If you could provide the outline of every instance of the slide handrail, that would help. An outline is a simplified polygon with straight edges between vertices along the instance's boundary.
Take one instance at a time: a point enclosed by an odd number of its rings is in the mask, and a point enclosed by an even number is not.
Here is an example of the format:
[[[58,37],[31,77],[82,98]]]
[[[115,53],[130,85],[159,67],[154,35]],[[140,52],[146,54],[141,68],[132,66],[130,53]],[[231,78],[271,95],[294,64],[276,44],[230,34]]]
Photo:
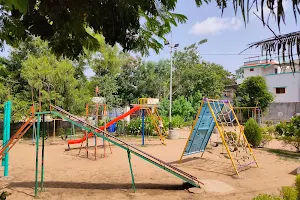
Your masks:
[[[96,131],[94,132],[100,132],[108,138],[111,138],[117,141],[128,148],[134,149],[134,150],[136,153],[144,155],[156,161],[161,165],[165,167],[167,167],[189,178],[198,183],[199,183],[203,184],[195,177],[173,166],[151,155],[129,144],[106,132],[96,127],[77,117],[68,112],[61,108],[60,107],[51,105],[51,107],[58,111],[59,112],[72,118],[83,124],[88,127],[92,128]]]

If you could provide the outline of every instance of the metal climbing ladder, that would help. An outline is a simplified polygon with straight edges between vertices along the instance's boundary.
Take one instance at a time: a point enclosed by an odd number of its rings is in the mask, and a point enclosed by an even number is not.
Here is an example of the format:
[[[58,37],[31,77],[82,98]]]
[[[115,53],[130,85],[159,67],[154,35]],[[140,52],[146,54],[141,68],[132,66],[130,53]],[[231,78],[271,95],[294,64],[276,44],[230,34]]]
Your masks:
[[[161,142],[165,145],[165,137],[167,137],[167,132],[165,128],[166,127],[162,127],[162,129],[160,129],[159,124],[161,120],[162,122],[162,119],[158,112],[157,108],[155,107],[153,107],[153,110],[155,111],[152,112],[151,108],[147,108],[146,110],[148,115],[150,116],[151,122],[154,127],[155,132],[157,133],[159,137]]]
[[[1,146],[0,155],[0,159],[2,159],[11,149],[23,136],[30,128],[35,122],[34,110],[34,106],[32,106],[30,110],[31,112],[31,116],[27,118],[27,119],[10,139],[7,143],[5,143]]]

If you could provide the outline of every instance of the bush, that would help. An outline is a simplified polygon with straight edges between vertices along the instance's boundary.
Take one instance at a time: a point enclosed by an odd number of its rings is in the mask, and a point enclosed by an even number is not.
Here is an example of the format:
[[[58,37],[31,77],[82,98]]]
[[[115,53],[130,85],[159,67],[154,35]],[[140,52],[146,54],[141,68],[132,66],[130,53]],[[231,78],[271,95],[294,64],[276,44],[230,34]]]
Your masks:
[[[273,139],[271,135],[267,134],[262,134],[262,139],[260,145],[262,147],[264,147],[266,145]]]
[[[281,200],[281,198],[273,195],[263,194],[261,194],[256,197],[251,200]]]
[[[244,129],[244,133],[249,143],[253,145],[253,147],[258,147],[260,145],[262,138],[261,130],[259,126],[256,121],[252,118],[250,118],[246,123]]]
[[[273,121],[266,120],[268,121],[265,121],[266,126],[268,127],[273,125]]]
[[[275,133],[281,136],[282,135],[284,135],[286,131],[286,122],[280,122],[276,125],[275,129]]]
[[[177,115],[173,117],[172,118],[172,127],[175,128],[182,128],[184,124],[184,120],[181,116]]]
[[[295,181],[295,186],[287,187],[282,187],[280,191],[280,196],[277,196],[265,194],[261,194],[256,197],[255,197],[251,200],[295,200],[300,199],[300,175],[297,175]]]
[[[296,187],[282,187],[281,191],[280,192],[280,196],[285,200],[297,200],[298,194],[298,190],[297,192]]]
[[[238,136],[237,135],[235,132],[224,132],[225,141],[228,143],[235,141],[236,141]]]

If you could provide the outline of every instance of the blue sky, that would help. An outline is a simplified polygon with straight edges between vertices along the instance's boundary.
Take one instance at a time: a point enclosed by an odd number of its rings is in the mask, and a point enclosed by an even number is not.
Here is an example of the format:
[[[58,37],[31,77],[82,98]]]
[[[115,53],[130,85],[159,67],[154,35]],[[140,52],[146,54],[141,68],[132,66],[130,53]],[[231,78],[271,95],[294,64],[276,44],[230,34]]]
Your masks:
[[[180,48],[199,41],[203,39],[208,39],[208,42],[199,47],[199,53],[204,60],[217,63],[223,66],[227,69],[232,72],[242,65],[246,57],[254,56],[253,54],[260,55],[260,48],[248,50],[243,54],[250,54],[252,55],[228,55],[224,56],[218,55],[204,55],[207,54],[238,54],[247,47],[247,44],[261,40],[273,36],[272,32],[267,27],[263,27],[262,23],[253,13],[249,17],[249,23],[245,26],[242,16],[238,13],[236,17],[230,0],[228,3],[228,8],[224,10],[223,16],[221,16],[221,10],[216,5],[215,1],[214,1],[208,5],[203,5],[198,8],[195,5],[194,0],[178,0],[178,4],[175,12],[183,14],[188,17],[187,23],[178,25],[179,26],[172,29],[172,33],[173,43],[180,43]],[[291,2],[285,0],[284,5],[287,9],[286,16],[286,25],[282,24],[280,33],[283,34],[295,31],[299,31],[299,25],[296,25],[292,9]],[[157,55],[153,51],[147,60],[157,60],[165,58],[169,58],[169,51],[167,47]],[[273,19],[270,23],[271,28],[274,30],[276,34],[280,34],[277,24]]]
[[[178,25],[180,26],[172,28],[172,38],[174,43],[179,43],[180,45],[179,49],[182,49],[183,47],[199,41],[203,39],[208,39],[208,42],[199,47],[199,53],[204,60],[220,64],[230,71],[233,72],[242,65],[246,57],[257,55],[260,55],[260,49],[254,49],[248,50],[243,54],[251,54],[249,55],[204,55],[207,54],[237,54],[246,48],[247,44],[261,40],[273,36],[272,32],[267,27],[263,27],[262,22],[253,14],[250,15],[250,20],[246,27],[245,26],[242,17],[239,13],[235,16],[231,1],[228,2],[228,8],[224,10],[223,16],[221,16],[221,10],[216,5],[215,1],[214,1],[208,5],[205,4],[198,8],[196,6],[194,0],[178,0],[178,4],[175,12],[183,14],[188,17],[187,23]],[[281,34],[295,31],[299,31],[299,26],[295,22],[291,4],[288,0],[283,0],[286,8],[286,25],[282,24],[281,27]],[[158,55],[152,51],[151,52],[150,56],[144,59],[156,61],[160,59],[168,59],[170,55],[167,46]],[[279,31],[274,19],[270,25],[275,32],[279,35]],[[9,47],[5,47],[5,52],[0,52],[0,56],[8,56]],[[89,76],[93,75],[92,72],[89,68],[85,73]],[[166,37],[170,39],[170,35]]]

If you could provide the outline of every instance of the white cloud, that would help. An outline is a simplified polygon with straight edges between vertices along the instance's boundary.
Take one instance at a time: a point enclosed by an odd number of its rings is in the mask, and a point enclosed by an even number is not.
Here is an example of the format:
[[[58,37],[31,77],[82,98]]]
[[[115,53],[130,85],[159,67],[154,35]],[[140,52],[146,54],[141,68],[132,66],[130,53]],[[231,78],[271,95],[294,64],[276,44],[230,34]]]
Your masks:
[[[205,20],[201,22],[197,22],[189,31],[190,34],[197,35],[212,35],[224,30],[237,30],[242,26],[242,22],[240,19],[234,18],[226,18],[214,17],[210,17]]]

